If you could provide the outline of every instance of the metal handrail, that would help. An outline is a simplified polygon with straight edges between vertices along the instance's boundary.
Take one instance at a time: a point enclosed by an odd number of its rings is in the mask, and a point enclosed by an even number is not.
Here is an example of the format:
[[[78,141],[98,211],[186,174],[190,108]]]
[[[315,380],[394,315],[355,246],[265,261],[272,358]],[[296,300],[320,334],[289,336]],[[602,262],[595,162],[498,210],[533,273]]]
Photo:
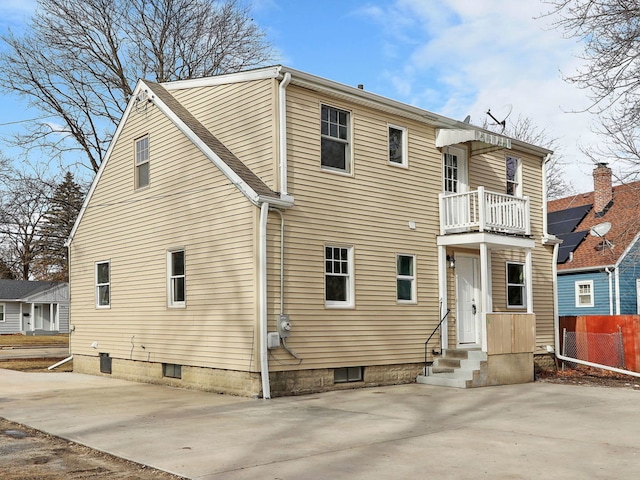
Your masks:
[[[441,327],[442,324],[450,313],[451,309],[447,309],[447,310],[444,316],[443,316],[438,324],[425,342],[424,347],[424,362],[425,374],[427,374],[428,368],[427,370],[428,364],[427,360],[428,354],[428,344],[429,342],[435,334]]]

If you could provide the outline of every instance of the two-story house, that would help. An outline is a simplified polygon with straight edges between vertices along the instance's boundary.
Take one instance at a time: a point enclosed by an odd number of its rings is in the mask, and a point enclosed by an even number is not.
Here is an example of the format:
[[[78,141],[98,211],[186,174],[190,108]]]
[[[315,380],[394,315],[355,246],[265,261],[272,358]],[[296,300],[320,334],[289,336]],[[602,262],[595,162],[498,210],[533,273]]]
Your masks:
[[[553,247],[546,234],[545,167],[549,151],[356,88],[281,66],[227,75],[161,84],[139,81],[69,239],[70,254],[72,349],[75,371],[238,394],[268,397],[349,387],[414,382],[420,373],[439,374],[424,367],[434,361],[433,352],[479,352],[483,370],[473,385],[532,381],[534,356],[553,343]]]

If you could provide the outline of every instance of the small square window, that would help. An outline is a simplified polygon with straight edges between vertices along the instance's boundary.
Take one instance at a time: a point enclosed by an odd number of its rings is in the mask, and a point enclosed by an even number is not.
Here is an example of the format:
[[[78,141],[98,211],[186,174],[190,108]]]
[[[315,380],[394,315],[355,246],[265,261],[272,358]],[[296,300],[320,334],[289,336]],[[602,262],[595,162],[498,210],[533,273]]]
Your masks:
[[[594,289],[592,279],[587,281],[581,281],[575,282],[575,304],[577,308],[584,307],[594,307]]]
[[[177,364],[163,363],[163,376],[165,377],[181,379],[181,365]]]
[[[406,167],[408,163],[407,158],[407,141],[406,128],[389,125],[388,128],[388,140],[389,156],[388,160],[391,165],[402,166]]]
[[[507,262],[507,307],[514,308],[524,308],[526,305],[526,296],[524,264],[520,263],[513,263]]]
[[[334,369],[334,383],[358,382],[363,380],[363,367],[344,367]]]

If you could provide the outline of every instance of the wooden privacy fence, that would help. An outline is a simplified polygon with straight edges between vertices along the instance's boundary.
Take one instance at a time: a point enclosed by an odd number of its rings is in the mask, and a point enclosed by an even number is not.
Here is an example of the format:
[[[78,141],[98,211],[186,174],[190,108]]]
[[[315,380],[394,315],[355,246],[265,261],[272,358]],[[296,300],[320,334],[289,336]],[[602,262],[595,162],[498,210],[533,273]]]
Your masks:
[[[619,361],[616,350],[612,348],[604,353],[601,345],[583,345],[591,339],[596,337],[583,334],[599,334],[620,335],[622,340],[624,364],[626,369],[636,372],[640,372],[640,315],[591,315],[587,316],[564,316],[560,318],[558,335],[561,340],[560,351],[566,351],[564,342],[565,332],[575,332],[575,338],[579,339],[587,358],[579,358],[579,359],[612,366]]]

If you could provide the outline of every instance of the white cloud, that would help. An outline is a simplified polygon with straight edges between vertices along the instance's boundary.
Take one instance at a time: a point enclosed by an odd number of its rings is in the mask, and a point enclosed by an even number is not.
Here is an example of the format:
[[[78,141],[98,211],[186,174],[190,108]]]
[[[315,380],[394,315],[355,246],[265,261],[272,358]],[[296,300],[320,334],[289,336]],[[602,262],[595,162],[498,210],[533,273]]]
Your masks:
[[[587,146],[599,140],[591,133],[592,115],[567,113],[582,110],[588,106],[587,93],[563,81],[562,74],[573,74],[580,64],[576,56],[580,46],[564,37],[550,26],[552,19],[541,16],[545,5],[537,2],[515,2],[508,0],[485,0],[478,2],[463,0],[442,0],[425,2],[421,0],[396,0],[387,7],[360,11],[374,21],[383,22],[389,41],[401,43],[405,50],[404,61],[387,71],[386,76],[396,90],[396,94],[404,100],[451,117],[461,119],[470,114],[474,123],[482,124],[488,108],[499,114],[508,110],[508,104],[513,106],[512,118],[520,116],[531,118],[535,125],[545,129],[550,137],[557,138],[568,166],[564,169],[578,191],[592,190],[590,173],[593,167],[579,151],[579,145]]]

